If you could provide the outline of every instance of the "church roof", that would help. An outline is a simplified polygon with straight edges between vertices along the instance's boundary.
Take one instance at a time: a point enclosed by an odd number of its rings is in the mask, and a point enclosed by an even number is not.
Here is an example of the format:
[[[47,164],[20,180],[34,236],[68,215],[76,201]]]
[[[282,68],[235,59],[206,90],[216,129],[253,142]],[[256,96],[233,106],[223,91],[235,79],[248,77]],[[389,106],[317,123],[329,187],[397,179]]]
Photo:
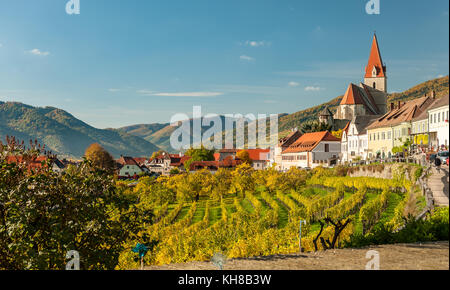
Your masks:
[[[375,67],[377,71],[377,73],[376,77],[385,77],[385,67],[383,64],[379,48],[377,38],[375,33],[374,36],[370,54],[368,64],[366,67],[366,72],[365,77],[368,78],[374,77],[372,75],[373,68]]]
[[[379,109],[376,104],[370,92],[370,88],[362,83],[362,87],[356,85],[351,83],[348,88],[340,104],[341,105],[364,105],[373,115],[379,114]]]
[[[326,106],[321,112],[319,115],[320,116],[333,116],[333,115],[328,106]]]

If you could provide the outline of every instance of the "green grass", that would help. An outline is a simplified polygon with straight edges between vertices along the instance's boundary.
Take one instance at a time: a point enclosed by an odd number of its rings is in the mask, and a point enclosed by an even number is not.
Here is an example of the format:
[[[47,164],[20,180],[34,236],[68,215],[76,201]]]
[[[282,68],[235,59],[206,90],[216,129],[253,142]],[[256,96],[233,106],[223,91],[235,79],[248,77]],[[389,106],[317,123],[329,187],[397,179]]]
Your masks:
[[[213,224],[222,218],[222,211],[220,207],[213,207],[215,208],[210,208],[210,217],[209,215],[210,223],[208,224],[212,225]]]
[[[191,208],[191,204],[187,204],[189,205],[183,207],[175,221],[176,222],[178,222],[184,219],[184,218],[187,214],[190,208]]]
[[[375,226],[379,225],[384,224],[392,219],[394,215],[394,211],[398,204],[403,200],[404,196],[400,194],[395,193],[391,193],[388,200],[388,205],[384,212],[382,214],[379,220]]]
[[[192,220],[192,224],[194,224],[198,222],[202,221],[205,214],[206,204],[205,202],[199,202],[198,204],[197,202],[197,207]]]
[[[246,211],[250,213],[253,213],[255,210],[253,206],[249,200],[245,199],[243,200],[241,200],[241,204]]]

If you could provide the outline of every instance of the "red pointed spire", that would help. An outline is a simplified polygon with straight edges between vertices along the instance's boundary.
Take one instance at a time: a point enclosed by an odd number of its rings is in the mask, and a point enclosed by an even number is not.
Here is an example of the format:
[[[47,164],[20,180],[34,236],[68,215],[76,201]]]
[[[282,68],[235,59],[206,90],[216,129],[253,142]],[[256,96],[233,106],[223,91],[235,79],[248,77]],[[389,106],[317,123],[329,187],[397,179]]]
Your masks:
[[[373,41],[372,45],[369,59],[368,64],[366,67],[366,73],[364,77],[369,78],[373,77],[373,68],[375,67],[377,71],[376,76],[377,77],[385,77],[385,72],[386,68],[384,67],[379,49],[377,38],[375,33],[374,35]]]

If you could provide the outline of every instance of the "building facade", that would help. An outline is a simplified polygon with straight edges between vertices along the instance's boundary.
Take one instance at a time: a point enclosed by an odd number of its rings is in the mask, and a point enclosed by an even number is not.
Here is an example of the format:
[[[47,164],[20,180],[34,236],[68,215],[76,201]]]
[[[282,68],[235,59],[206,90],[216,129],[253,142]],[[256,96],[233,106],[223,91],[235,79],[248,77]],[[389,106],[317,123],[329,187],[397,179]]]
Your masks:
[[[341,140],[337,138],[327,131],[321,132],[307,133],[298,138],[295,142],[282,152],[281,170],[286,171],[293,167],[300,168],[314,168],[320,166],[327,167],[336,164],[338,158],[341,151]]]
[[[449,97],[448,95],[439,99],[432,105],[428,111],[428,118],[430,141],[430,145],[435,151],[439,148],[448,148],[449,144]]]
[[[359,116],[353,119],[343,131],[341,143],[341,162],[351,162],[357,160],[368,160],[369,142],[369,137],[367,133],[367,127],[375,120],[381,116],[372,116]]]

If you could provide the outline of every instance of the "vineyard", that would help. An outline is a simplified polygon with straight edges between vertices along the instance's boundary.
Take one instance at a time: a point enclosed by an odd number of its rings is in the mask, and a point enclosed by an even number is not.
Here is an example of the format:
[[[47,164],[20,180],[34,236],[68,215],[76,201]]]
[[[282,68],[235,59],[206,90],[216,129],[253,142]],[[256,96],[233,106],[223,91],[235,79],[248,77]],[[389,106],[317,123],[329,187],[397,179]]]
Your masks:
[[[154,211],[153,223],[137,234],[136,239],[129,241],[119,258],[119,269],[135,268],[139,265],[130,249],[137,241],[152,240],[158,241],[157,245],[145,258],[145,265],[157,265],[209,260],[217,251],[223,253],[229,258],[237,258],[299,252],[299,222],[304,219],[307,223],[302,226],[302,246],[305,251],[321,250],[330,246],[341,247],[355,234],[365,235],[378,225],[382,224],[393,230],[402,226],[408,211],[420,211],[424,205],[416,191],[413,182],[402,177],[388,180],[368,177],[359,177],[335,176],[332,170],[320,168],[309,173],[299,170],[292,170],[286,174],[269,170],[262,172],[252,171],[244,165],[233,172],[218,172],[218,176],[205,172],[161,178],[156,181],[142,180],[133,190],[123,186],[123,193],[141,197],[138,205]],[[337,224],[341,231],[336,240],[334,236]],[[322,242],[317,241],[320,232]]]

